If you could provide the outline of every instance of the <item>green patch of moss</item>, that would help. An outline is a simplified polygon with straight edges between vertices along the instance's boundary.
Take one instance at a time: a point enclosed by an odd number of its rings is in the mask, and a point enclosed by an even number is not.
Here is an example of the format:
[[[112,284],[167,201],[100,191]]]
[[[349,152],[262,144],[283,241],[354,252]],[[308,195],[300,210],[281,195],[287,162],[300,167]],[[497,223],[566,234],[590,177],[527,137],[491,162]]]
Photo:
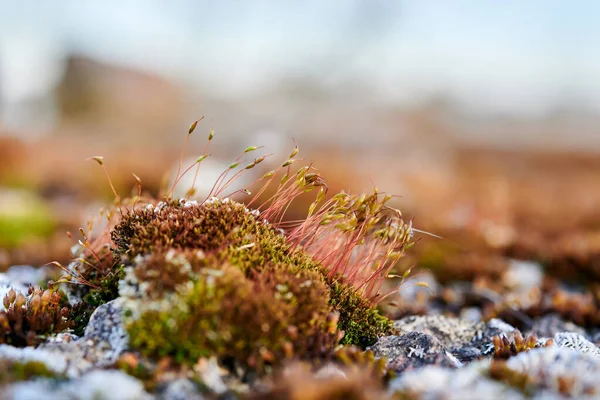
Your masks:
[[[44,363],[36,361],[20,362],[4,359],[0,359],[0,385],[30,380],[34,378],[62,378],[62,376],[57,374],[49,369]]]
[[[70,319],[73,321],[73,333],[78,336],[83,336],[91,316],[97,307],[92,306],[83,301],[74,305],[71,309]]]
[[[54,221],[50,211],[44,203],[31,193],[15,191],[11,191],[4,193],[0,193],[4,204],[0,210],[0,247],[18,247],[30,239],[49,236],[53,232],[54,226]]]
[[[122,265],[116,265],[105,276],[99,276],[91,281],[98,288],[91,288],[88,293],[84,296],[83,300],[90,306],[97,307],[118,297],[119,291],[119,280],[124,277],[124,270]]]
[[[163,252],[176,250],[190,253],[201,249],[205,257],[204,261],[189,266],[187,274],[196,273],[204,267],[226,263],[238,268],[245,280],[255,282],[269,265],[277,265],[288,274],[309,274],[324,287],[328,287],[327,300],[332,310],[339,313],[339,329],[344,331],[343,343],[364,346],[374,343],[378,336],[392,331],[392,322],[380,314],[371,303],[350,286],[343,283],[342,279],[329,277],[322,266],[299,248],[293,248],[286,242],[286,238],[270,225],[260,221],[241,204],[231,201],[213,201],[202,205],[184,206],[177,202],[137,210],[125,216],[112,232],[112,238],[116,246],[115,255],[124,256],[133,263],[137,256],[145,255],[145,262],[136,266],[136,276],[154,289],[147,292],[147,296],[156,297],[154,290],[172,290],[175,282],[185,280],[187,275],[163,260]],[[247,289],[235,286],[227,289],[230,296],[244,298]],[[149,324],[158,325],[174,319],[162,320],[158,314],[147,318]],[[184,358],[209,355],[209,351],[191,355],[185,352]],[[199,284],[198,291],[194,296],[203,296],[203,285]],[[222,285],[234,284],[233,280],[225,280]],[[160,328],[144,327],[151,332]],[[311,311],[315,305],[307,304]],[[162,287],[155,286],[160,280]],[[148,270],[155,271],[148,276]]]
[[[341,342],[342,344],[353,345],[364,347],[374,344],[379,336],[393,333],[393,322],[385,316],[381,315],[377,309],[366,299],[362,297],[350,287],[338,282],[331,282],[332,298],[332,305],[340,314],[339,328],[345,332]]]
[[[327,287],[320,281],[320,277],[308,271],[302,271],[292,274],[286,269],[274,265],[249,279],[238,269],[229,265],[223,265],[217,269],[207,268],[200,274],[190,290],[171,303],[163,310],[150,309],[142,312],[141,316],[127,323],[131,346],[146,355],[155,358],[170,356],[180,363],[194,363],[201,357],[217,356],[225,364],[233,362],[237,365],[263,371],[265,367],[290,357],[304,357],[311,348],[309,341],[318,334],[324,332],[326,318],[330,311]]]

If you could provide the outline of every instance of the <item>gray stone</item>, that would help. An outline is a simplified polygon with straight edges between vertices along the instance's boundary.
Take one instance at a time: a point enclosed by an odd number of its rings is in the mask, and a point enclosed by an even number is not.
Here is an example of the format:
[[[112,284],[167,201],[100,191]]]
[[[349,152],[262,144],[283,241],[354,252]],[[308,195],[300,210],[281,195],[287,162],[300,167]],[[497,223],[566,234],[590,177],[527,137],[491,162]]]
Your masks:
[[[398,336],[388,336],[380,338],[376,344],[370,348],[374,353],[376,357],[386,357],[388,367],[398,373],[403,371],[422,367],[426,365],[438,365],[452,368],[461,366],[461,363],[453,356],[448,351],[435,337],[423,333],[415,332],[410,333]]]
[[[489,359],[472,363],[465,367],[457,369],[444,368],[440,366],[427,366],[423,368],[406,372],[389,382],[388,391],[390,395],[396,395],[400,398],[466,400],[490,400],[495,399],[520,400],[525,398],[521,393],[501,383],[485,377],[489,366]]]
[[[572,332],[560,332],[555,334],[553,338],[555,346],[560,347],[573,349],[578,351],[582,353],[588,353],[599,358],[600,358],[600,349],[596,345],[589,341],[582,335],[578,333]]]
[[[511,326],[499,320],[492,320],[488,323],[471,321],[467,320],[436,315],[437,316],[412,316],[404,318],[395,322],[395,326],[401,333],[416,332],[421,332],[435,337],[441,344],[444,347],[461,362],[468,362],[489,354],[493,351],[493,347],[492,340],[494,336],[502,334],[512,334],[515,329]]]
[[[530,334],[534,334],[539,337],[553,337],[556,333],[563,332],[575,332],[587,337],[586,331],[572,322],[563,320],[558,314],[548,314],[534,321],[532,328],[526,333]]]
[[[61,382],[56,382],[45,379],[13,384],[3,390],[2,399],[27,400],[35,400],[39,399],[50,400],[146,400],[154,397],[146,393],[141,382],[134,378],[118,370],[93,370],[77,378]]]
[[[84,333],[83,340],[88,341],[93,341],[98,346],[105,348],[106,352],[103,358],[108,363],[114,362],[128,347],[128,335],[123,325],[122,316],[123,310],[121,298],[118,298],[97,308],[92,315]]]
[[[600,383],[597,378],[600,374],[600,358],[596,355],[565,347],[548,347],[532,349],[528,352],[521,353],[507,360],[506,365],[514,371],[528,375],[533,386],[538,390],[544,390],[559,394],[566,389],[560,387],[561,382],[569,382],[566,395],[573,398],[591,398],[585,396],[600,396]]]
[[[204,398],[201,393],[199,393],[197,385],[189,379],[180,378],[167,382],[159,391],[158,398],[165,400],[203,400]]]
[[[38,349],[59,357],[67,358],[69,367],[66,372],[68,376],[74,377],[78,376],[94,367],[101,367],[113,364],[127,348],[128,338],[121,319],[121,302],[118,298],[97,308],[91,317],[83,337],[77,339],[76,335],[62,334],[40,345]]]

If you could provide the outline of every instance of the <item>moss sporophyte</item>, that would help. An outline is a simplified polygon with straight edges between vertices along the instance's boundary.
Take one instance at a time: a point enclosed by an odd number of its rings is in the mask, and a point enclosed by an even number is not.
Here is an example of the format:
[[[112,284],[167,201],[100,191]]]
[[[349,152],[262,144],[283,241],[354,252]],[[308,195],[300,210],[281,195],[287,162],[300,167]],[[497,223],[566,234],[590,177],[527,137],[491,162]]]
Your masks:
[[[133,198],[121,199],[114,189],[115,205],[101,213],[105,227],[92,237],[93,226],[80,230],[82,237],[75,249],[76,259],[64,268],[65,274],[59,282],[66,282],[70,298],[80,298],[78,322],[84,326],[91,309],[120,296],[125,303],[125,326],[129,334],[131,350],[153,359],[168,357],[181,364],[193,364],[203,357],[215,356],[223,364],[262,372],[284,360],[299,359],[311,360],[331,357],[340,343],[364,347],[374,343],[378,336],[392,332],[394,324],[377,310],[376,304],[388,294],[382,292],[383,283],[413,237],[412,223],[404,221],[399,211],[387,205],[391,197],[375,190],[370,194],[353,195],[342,192],[329,197],[327,183],[312,165],[292,169],[299,161],[297,144],[286,160],[244,189],[230,189],[242,173],[259,165],[271,155],[267,154],[245,161],[261,147],[249,146],[219,176],[205,199],[193,200],[197,178],[215,133],[211,130],[203,152],[191,166],[183,167],[185,145],[173,185],[158,199],[144,198],[140,179],[136,176],[138,191]],[[316,193],[305,218],[299,221],[285,221],[286,212],[294,200],[308,192]],[[195,173],[186,198],[173,198],[175,187],[187,173]],[[103,157],[93,157],[105,173],[110,180]],[[186,144],[197,126],[196,121],[189,129]],[[251,187],[259,188],[253,195]]]

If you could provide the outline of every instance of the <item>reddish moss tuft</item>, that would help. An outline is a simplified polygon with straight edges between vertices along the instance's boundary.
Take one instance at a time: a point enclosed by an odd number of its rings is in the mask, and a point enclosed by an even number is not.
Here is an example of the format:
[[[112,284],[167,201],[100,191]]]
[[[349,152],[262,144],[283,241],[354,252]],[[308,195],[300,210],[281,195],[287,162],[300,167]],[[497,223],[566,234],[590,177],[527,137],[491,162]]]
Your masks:
[[[74,326],[74,322],[70,318],[70,307],[65,295],[60,292],[56,291],[30,287],[27,296],[11,289],[3,300],[4,310],[0,312],[0,343],[7,343],[17,347],[32,346],[36,345],[43,341],[45,336],[63,331]]]

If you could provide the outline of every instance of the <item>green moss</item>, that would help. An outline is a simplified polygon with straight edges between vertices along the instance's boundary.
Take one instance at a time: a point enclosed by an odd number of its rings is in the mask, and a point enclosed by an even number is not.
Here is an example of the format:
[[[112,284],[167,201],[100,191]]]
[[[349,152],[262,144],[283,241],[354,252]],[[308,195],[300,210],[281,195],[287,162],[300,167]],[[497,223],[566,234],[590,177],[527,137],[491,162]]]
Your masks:
[[[14,191],[3,194],[3,206],[0,210],[0,247],[18,247],[30,239],[50,236],[54,229],[54,221],[50,211],[46,205],[41,200],[31,193]]]
[[[98,287],[96,288],[91,288],[88,293],[84,296],[83,300],[90,306],[97,307],[118,297],[119,293],[119,280],[124,277],[124,272],[123,265],[115,265],[106,275],[93,275],[91,282]]]
[[[340,317],[339,328],[345,332],[341,344],[356,345],[364,347],[374,344],[379,336],[393,333],[393,322],[386,317],[380,314],[376,308],[372,306],[368,300],[363,298],[350,287],[338,282],[331,282],[332,298],[332,304],[334,308],[340,312]]]
[[[137,255],[147,255],[144,262],[135,266],[137,278],[149,284],[153,289],[146,295],[156,298],[155,291],[173,290],[177,281],[185,281],[178,270],[164,261],[164,256],[156,256],[172,250],[187,252],[187,258],[193,251],[202,250],[203,262],[191,262],[188,274],[195,274],[207,266],[212,267],[226,263],[237,268],[245,279],[255,281],[269,265],[277,265],[289,274],[311,274],[316,281],[328,288],[327,299],[332,310],[340,314],[338,327],[345,332],[343,343],[367,346],[375,342],[378,336],[391,332],[392,322],[380,314],[370,302],[341,280],[328,277],[324,267],[298,248],[293,249],[288,245],[284,236],[249,212],[243,205],[235,202],[214,201],[201,205],[183,207],[178,201],[154,208],[145,208],[126,215],[112,232],[112,239],[116,245],[115,256],[125,257],[133,264]],[[148,325],[143,327],[154,336],[137,344],[141,347],[149,346],[150,352],[159,351],[159,345],[154,349],[152,342],[156,337],[165,335],[176,336],[176,331],[156,332],[162,330],[155,325],[173,324],[174,318],[158,313],[144,317]],[[248,288],[235,286],[223,289],[231,296],[243,299]],[[210,351],[200,350],[192,354],[186,350],[178,357],[187,359],[202,355],[209,355]],[[198,283],[194,296],[202,297],[204,288],[202,283]],[[195,325],[187,325],[185,329],[180,326],[174,328],[184,334]],[[175,351],[165,344],[163,350],[169,355]],[[135,328],[137,337],[145,335],[140,329]],[[223,286],[234,282],[227,280],[222,282]],[[150,276],[146,273],[149,269],[155,271]],[[196,301],[189,297],[184,303]],[[157,287],[155,282],[162,282],[162,287]],[[310,304],[306,304],[309,310],[315,308]]]
[[[97,307],[90,305],[83,301],[76,304],[72,307],[71,312],[70,319],[74,322],[73,329],[73,333],[78,336],[83,336],[91,316]]]
[[[330,311],[327,287],[320,281],[320,277],[308,271],[301,271],[294,274],[282,267],[273,265],[251,278],[247,278],[239,269],[228,265],[224,265],[216,269],[204,269],[188,292],[180,296],[163,310],[149,309],[127,323],[131,347],[152,358],[171,356],[178,362],[194,364],[201,357],[216,356],[226,364],[231,361],[238,365],[262,371],[268,365],[274,364],[288,357],[305,357],[309,351],[309,340],[325,330],[325,320]]]
[[[119,258],[115,258],[109,246],[105,246],[93,254],[89,254],[70,266],[74,272],[74,276],[82,276],[87,283],[83,285],[69,285],[66,289],[77,298],[82,300],[72,307],[70,317],[74,322],[74,329],[76,334],[80,336],[84,332],[90,317],[96,308],[118,297],[119,295],[119,282],[124,276],[124,267]]]
[[[0,359],[0,385],[30,380],[34,378],[62,378],[62,376],[57,374],[49,369],[44,363],[35,361],[20,362],[4,359]]]

